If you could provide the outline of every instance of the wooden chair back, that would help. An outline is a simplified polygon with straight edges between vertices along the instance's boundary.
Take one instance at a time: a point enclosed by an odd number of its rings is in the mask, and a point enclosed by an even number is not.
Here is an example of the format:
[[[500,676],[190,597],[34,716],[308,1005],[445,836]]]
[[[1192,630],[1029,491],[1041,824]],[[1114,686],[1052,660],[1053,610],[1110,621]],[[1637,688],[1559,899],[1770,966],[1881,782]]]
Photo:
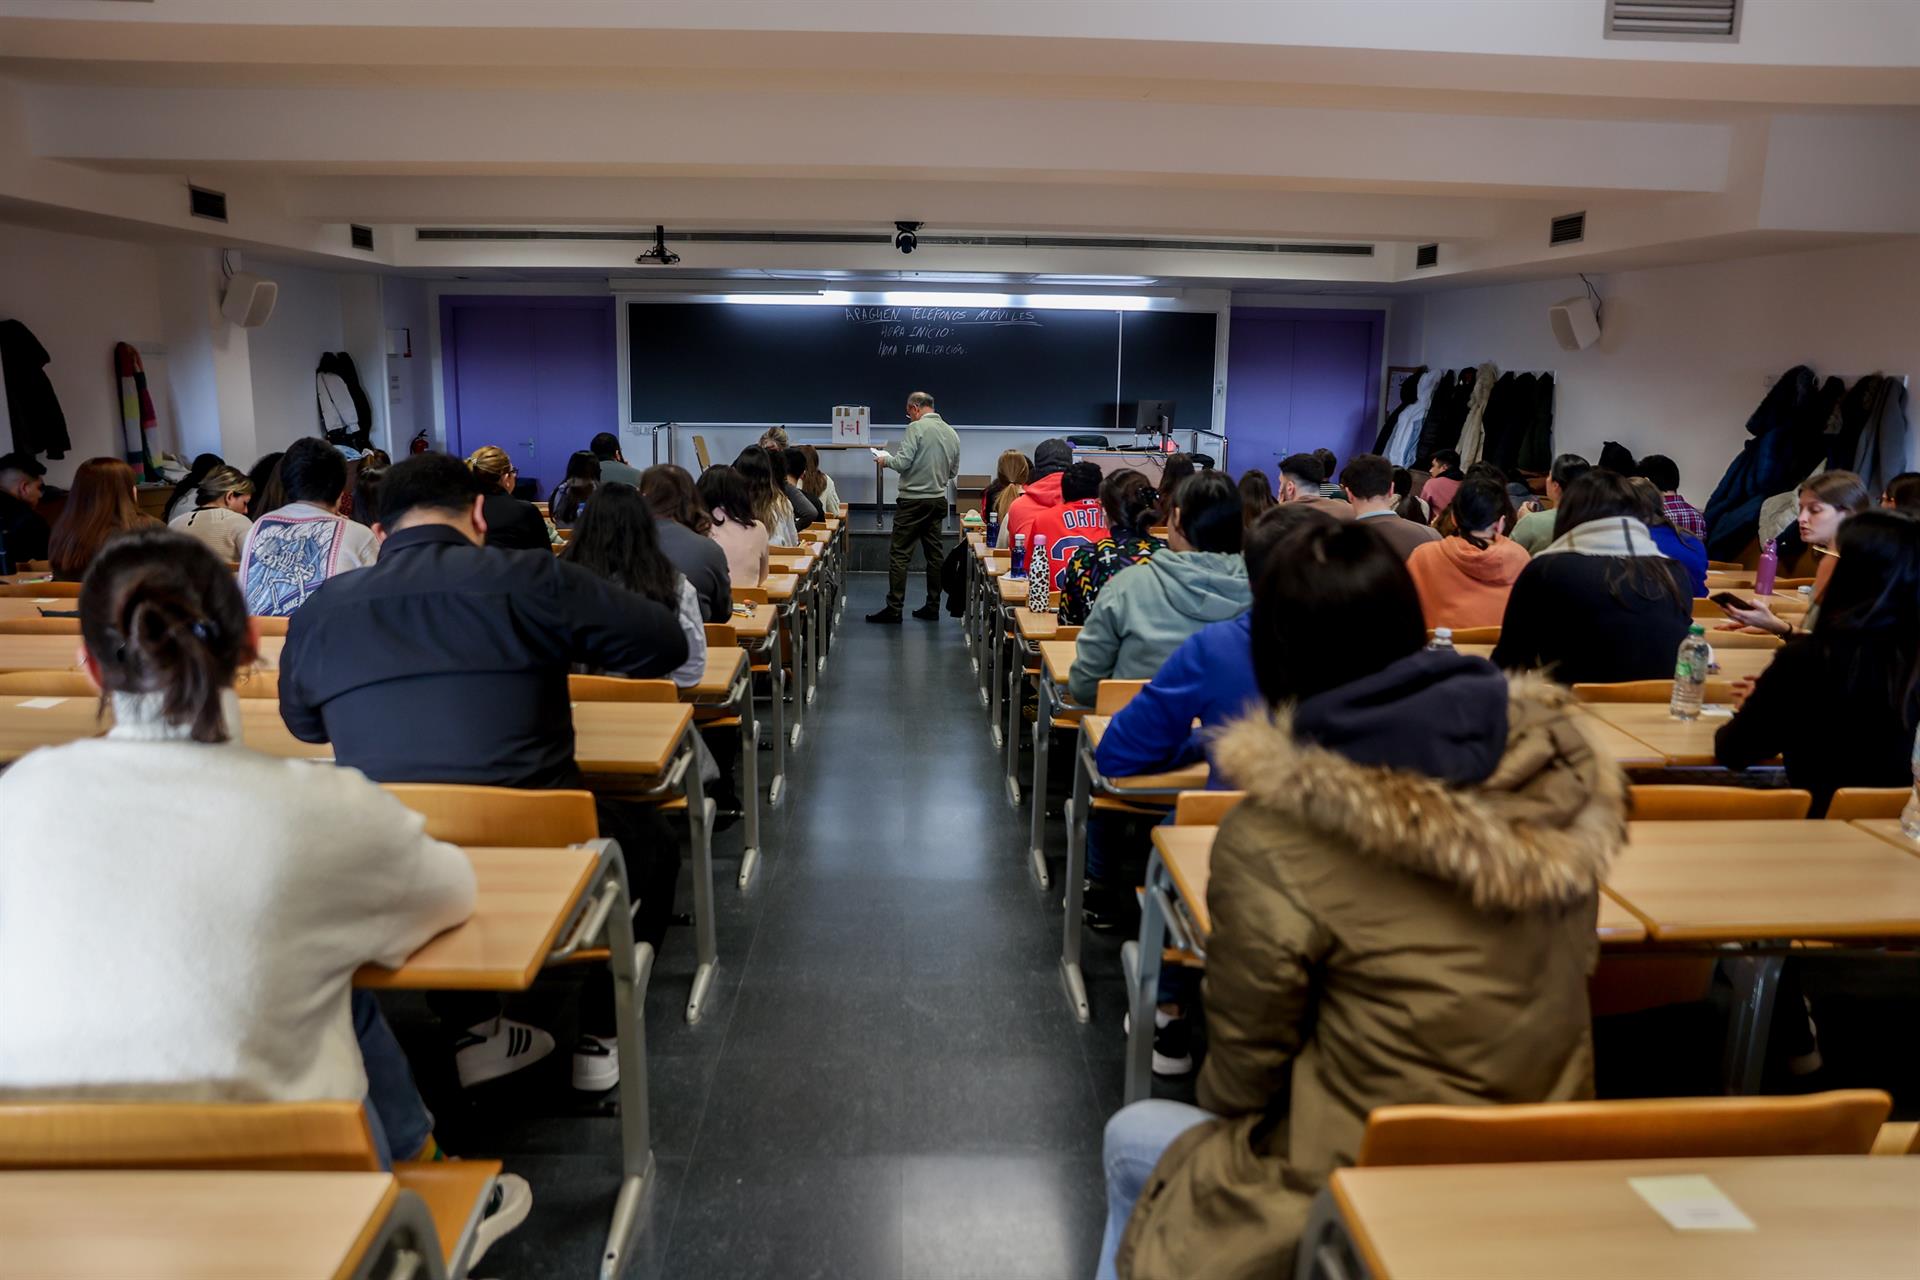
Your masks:
[[[51,560],[40,559],[42,560],[27,560],[19,563],[18,567],[20,572],[37,574],[51,572]]]
[[[702,435],[696,434],[692,436],[692,441],[702,472],[712,466],[707,443]]]
[[[109,1169],[335,1171],[377,1171],[380,1167],[362,1103],[346,1101],[287,1103],[58,1102],[0,1103],[0,1169]]]
[[[1779,635],[1733,631],[1718,631],[1709,629],[1705,637],[1712,647],[1734,649],[1777,649],[1784,643]]]
[[[1147,685],[1147,680],[1104,680],[1099,683],[1096,695],[1095,714],[1103,716],[1115,715]]]
[[[290,618],[286,616],[277,616],[255,615],[250,620],[258,630],[258,634],[264,637],[270,636],[285,637],[288,633]]]
[[[1863,819],[1896,819],[1900,817],[1907,801],[1913,793],[1910,787],[1892,788],[1840,788],[1834,794],[1826,814],[1828,820],[1847,821]]]
[[[767,590],[760,586],[747,586],[735,585],[731,587],[732,598],[735,603],[756,605],[769,603],[769,596]]]
[[[1245,791],[1223,791],[1210,790],[1182,792],[1176,799],[1174,825],[1215,826],[1245,798]]]
[[[235,694],[242,699],[278,699],[278,669],[268,667],[253,667],[238,674],[234,686]]]
[[[1870,1155],[1920,1155],[1920,1122],[1890,1122],[1884,1123]]]
[[[48,598],[77,599],[80,593],[80,584],[76,582],[42,581],[27,583],[0,583],[0,598]]]
[[[1774,588],[1776,593],[1788,593],[1797,591],[1801,586],[1809,587],[1817,585],[1817,578],[1810,576],[1805,577],[1776,578]]]
[[[1737,573],[1749,571],[1749,567],[1737,562],[1733,562],[1709,560],[1706,565],[1709,572],[1720,572]]]
[[[80,635],[79,618],[43,618],[24,618],[0,619],[0,635],[71,635],[76,637]]]
[[[739,641],[735,627],[731,624],[704,623],[706,639],[709,648],[728,648],[739,647]]]
[[[1645,680],[1606,684],[1584,683],[1572,685],[1572,692],[1579,701],[1600,704],[1666,704],[1672,696],[1672,680]],[[1705,686],[1702,699],[1708,704],[1726,704],[1732,702],[1732,682],[1724,679],[1709,678]]]
[[[591,792],[566,790],[526,790],[463,784],[386,784],[384,789],[425,818],[427,835],[454,844],[486,846],[561,846],[585,842],[599,837],[596,808]]]
[[[1705,785],[1636,785],[1630,787],[1630,817],[1635,820],[1804,820],[1811,806],[1811,794],[1803,789],[1758,789]]]
[[[621,677],[580,675],[569,675],[569,696],[576,701],[615,702],[676,703],[679,699],[677,687],[668,679],[633,679]]]
[[[1376,1108],[1369,1117],[1357,1163],[1363,1166],[1507,1163],[1676,1158],[1687,1159],[1805,1155],[1863,1155],[1870,1151],[1892,1104],[1889,1095],[1879,1090],[1839,1090],[1795,1097],[1714,1097],[1482,1106],[1411,1105]]]
[[[1456,645],[1469,644],[1498,644],[1501,636],[1501,626],[1480,626],[1453,629],[1452,638]]]
[[[95,697],[99,692],[86,675],[76,671],[35,670],[0,673],[0,696],[38,697],[43,696],[74,697]]]

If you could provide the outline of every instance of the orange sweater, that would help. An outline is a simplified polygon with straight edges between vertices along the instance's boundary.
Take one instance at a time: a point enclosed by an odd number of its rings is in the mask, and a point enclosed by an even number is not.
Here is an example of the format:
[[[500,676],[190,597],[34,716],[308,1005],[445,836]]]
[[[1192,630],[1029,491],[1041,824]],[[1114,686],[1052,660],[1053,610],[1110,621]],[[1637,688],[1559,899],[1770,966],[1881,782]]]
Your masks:
[[[1531,559],[1525,548],[1503,536],[1496,537],[1484,551],[1458,535],[1416,546],[1406,563],[1418,591],[1428,627],[1459,628],[1501,625],[1511,586]]]

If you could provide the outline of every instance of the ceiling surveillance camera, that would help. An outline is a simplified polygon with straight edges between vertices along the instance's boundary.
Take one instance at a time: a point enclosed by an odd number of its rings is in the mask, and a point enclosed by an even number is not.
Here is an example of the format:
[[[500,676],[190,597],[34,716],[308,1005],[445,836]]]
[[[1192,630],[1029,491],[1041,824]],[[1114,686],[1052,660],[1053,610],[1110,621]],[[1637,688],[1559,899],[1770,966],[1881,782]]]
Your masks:
[[[923,223],[911,221],[895,221],[896,232],[893,242],[895,247],[903,254],[911,254],[918,245],[917,231]]]

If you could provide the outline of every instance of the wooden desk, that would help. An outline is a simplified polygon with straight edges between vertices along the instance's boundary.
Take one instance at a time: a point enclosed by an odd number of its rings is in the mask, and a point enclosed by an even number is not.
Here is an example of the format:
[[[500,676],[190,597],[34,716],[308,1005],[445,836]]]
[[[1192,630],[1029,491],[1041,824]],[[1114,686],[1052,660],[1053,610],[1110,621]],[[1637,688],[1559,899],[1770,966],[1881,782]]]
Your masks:
[[[1633,914],[1603,886],[1598,908],[1597,933],[1601,943],[1628,943],[1645,941],[1647,937],[1646,925]]]
[[[1717,668],[1713,675],[1729,680],[1756,677],[1768,667],[1777,653],[1779,648],[1733,648],[1717,645],[1713,649]],[[1491,658],[1495,646],[1490,644],[1463,644],[1456,646],[1460,652],[1474,656]],[[1707,637],[1711,644],[1712,636],[1710,632]]]
[[[1054,639],[1061,626],[1056,612],[1037,614],[1023,608],[1016,608],[1014,612],[1016,633],[1021,641],[1031,644]]]
[[[1672,717],[1666,704],[1583,704],[1582,710],[1588,715],[1656,753],[1659,759],[1654,762],[1674,766],[1711,766],[1717,763],[1714,747],[1715,732],[1731,717],[1703,715],[1694,721],[1680,721]],[[1616,754],[1624,765],[1629,759]],[[1636,758],[1630,763],[1644,763]]]
[[[575,756],[582,771],[591,779],[655,779],[665,772],[692,719],[692,708],[684,704],[610,703],[574,703],[573,716],[576,741]]]
[[[1907,853],[1920,856],[1920,844],[1909,838],[1903,833],[1899,819],[1864,819],[1852,821],[1851,825],[1874,836]]]
[[[1608,889],[1645,923],[1654,940],[1719,942],[1775,940],[1920,937],[1920,860],[1853,824],[1818,821],[1631,822],[1629,840],[1607,881]]]
[[[535,848],[465,848],[478,881],[475,913],[465,922],[437,936],[414,953],[397,971],[366,965],[355,974],[355,986],[380,989],[521,991],[527,989],[558,941],[560,933],[591,882],[598,862],[596,851],[585,847]]]
[[[1064,687],[1068,681],[1077,648],[1077,640],[1056,641],[1042,641],[1039,645],[1043,669],[1048,680],[1056,685]]]
[[[767,592],[769,601],[776,605],[789,603],[798,591],[800,584],[799,574],[792,572],[770,573],[760,585]]]
[[[706,662],[700,681],[693,685],[680,688],[679,693],[682,701],[698,703],[724,700],[731,692],[747,661],[747,654],[743,648],[709,646],[706,653]]]
[[[1602,717],[1586,716],[1585,724],[1601,750],[1623,768],[1646,767],[1659,767],[1667,764],[1667,758],[1663,752]],[[1583,710],[1597,710],[1602,704],[1583,704]],[[1664,715],[1667,708],[1661,706],[1657,709]]]
[[[777,612],[773,604],[754,604],[736,607],[727,624],[734,628],[736,636],[743,640],[764,640],[772,633],[776,625]],[[750,612],[743,614],[738,611],[740,607],[746,607]]]
[[[1028,598],[1029,587],[1027,578],[1023,576],[997,575],[996,579],[1000,600],[1003,605],[1023,605]]]
[[[1850,1280],[1912,1280],[1920,1265],[1920,1160],[1845,1156],[1340,1169],[1330,1180],[1333,1201],[1373,1280],[1419,1277],[1551,1277],[1555,1280],[1704,1280],[1728,1277],[1846,1277]],[[1756,1226],[1753,1231],[1677,1231],[1627,1184],[1630,1177],[1696,1175],[1707,1175]]]
[[[321,1172],[110,1171],[0,1172],[0,1277],[12,1280],[338,1280],[353,1275],[399,1199],[398,1185],[391,1173]]]
[[[0,620],[24,620],[38,619],[44,616],[43,609],[62,613],[71,613],[77,609],[78,602],[77,598],[47,597],[0,597]]]
[[[80,638],[74,635],[0,635],[0,672],[39,670],[77,670],[77,655]],[[285,641],[284,636],[262,636],[260,643],[260,666],[277,667]]]

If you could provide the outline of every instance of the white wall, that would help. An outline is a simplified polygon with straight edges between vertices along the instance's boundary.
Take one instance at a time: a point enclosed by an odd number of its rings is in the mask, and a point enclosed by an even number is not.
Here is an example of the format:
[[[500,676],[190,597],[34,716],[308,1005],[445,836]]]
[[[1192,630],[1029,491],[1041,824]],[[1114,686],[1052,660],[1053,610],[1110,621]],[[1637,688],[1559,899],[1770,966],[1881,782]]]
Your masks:
[[[342,289],[347,276],[276,263],[254,264],[253,269],[280,285],[276,306],[267,324],[248,333],[252,370],[252,391],[258,448],[262,452],[285,448],[295,440],[316,433],[319,425],[315,395],[316,368],[323,353],[346,349]]]
[[[407,329],[410,336],[412,356],[384,356],[377,366],[361,365],[361,375],[371,399],[386,402],[391,442],[386,448],[395,459],[403,456],[417,432],[426,431],[430,440],[436,439],[432,377],[430,307],[427,282],[414,278],[391,276],[380,279],[383,320],[386,329]]]
[[[1665,453],[1680,465],[1685,494],[1700,505],[1745,441],[1745,421],[1765,393],[1771,377],[1803,362],[1822,377],[1920,373],[1920,239],[1908,238],[1864,246],[1591,276],[1604,300],[1603,339],[1585,352],[1562,352],[1549,334],[1548,304],[1583,292],[1577,278],[1432,293],[1419,305],[1397,309],[1389,340],[1389,364],[1456,368],[1490,359],[1504,371],[1556,371],[1555,450],[1597,458],[1602,441],[1617,440],[1637,454]]]
[[[148,246],[13,226],[0,226],[0,319],[17,319],[31,329],[51,358],[46,371],[63,411],[73,446],[62,460],[44,459],[51,482],[66,485],[79,463],[93,456],[123,456],[118,387],[111,357],[116,342],[127,341],[140,348],[158,423],[148,442],[155,451],[178,449],[168,391],[168,360],[160,307],[159,266],[155,250]],[[12,435],[4,395],[0,395],[0,453],[11,449]]]

